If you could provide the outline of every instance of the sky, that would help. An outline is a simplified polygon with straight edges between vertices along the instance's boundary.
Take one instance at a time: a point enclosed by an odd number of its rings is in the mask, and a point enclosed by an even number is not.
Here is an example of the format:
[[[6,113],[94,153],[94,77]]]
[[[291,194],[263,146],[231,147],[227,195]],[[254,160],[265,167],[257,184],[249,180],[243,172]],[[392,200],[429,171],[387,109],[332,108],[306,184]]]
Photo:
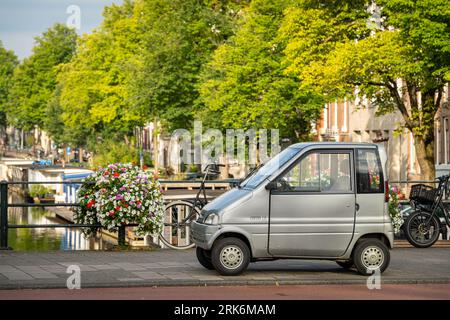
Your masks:
[[[0,0],[0,39],[7,50],[13,50],[18,57],[22,59],[30,55],[34,42],[34,37],[41,35],[47,29],[57,22],[66,23],[68,21],[77,21],[72,18],[75,11],[67,12],[68,8],[73,5],[78,6],[80,13],[80,29],[76,31],[80,34],[91,32],[95,27],[99,26],[102,20],[102,12],[104,7],[113,3],[120,4],[123,0]]]

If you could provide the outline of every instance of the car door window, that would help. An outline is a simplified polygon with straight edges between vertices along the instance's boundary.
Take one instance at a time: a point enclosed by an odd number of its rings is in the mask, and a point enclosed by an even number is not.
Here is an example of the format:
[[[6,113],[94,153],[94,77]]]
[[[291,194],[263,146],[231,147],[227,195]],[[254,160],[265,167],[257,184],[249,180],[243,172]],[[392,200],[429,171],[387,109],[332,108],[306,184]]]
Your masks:
[[[358,149],[356,158],[357,162],[357,189],[358,193],[384,193],[383,185],[384,183],[383,178],[383,174],[380,161],[377,154],[376,150],[366,149]]]
[[[283,191],[328,192],[351,192],[352,188],[350,169],[350,153],[330,152],[331,153],[321,152],[311,153],[304,157],[298,162],[286,173],[277,180],[277,190]]]

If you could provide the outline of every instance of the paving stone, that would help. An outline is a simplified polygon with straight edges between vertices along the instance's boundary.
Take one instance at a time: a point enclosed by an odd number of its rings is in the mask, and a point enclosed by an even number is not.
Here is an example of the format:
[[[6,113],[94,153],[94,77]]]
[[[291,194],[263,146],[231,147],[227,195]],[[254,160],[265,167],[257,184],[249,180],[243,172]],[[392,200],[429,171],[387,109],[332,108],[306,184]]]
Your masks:
[[[17,280],[33,280],[34,278],[26,273],[19,270],[18,271],[6,272],[2,272],[3,275],[10,280],[16,281]]]
[[[160,268],[162,267],[161,264],[157,263],[140,263],[136,265],[142,266],[142,267],[151,269],[154,268]]]
[[[46,271],[51,273],[54,274],[66,273],[67,268],[59,265],[39,265],[39,267]]]
[[[17,268],[30,275],[34,278],[37,279],[47,279],[58,278],[57,276],[51,273],[46,271],[38,266],[17,266]]]
[[[120,267],[115,265],[104,264],[106,265],[88,265],[86,266],[97,270],[117,270],[121,268]]]
[[[165,276],[162,275],[158,273],[150,271],[146,271],[142,272],[134,272],[132,273],[140,278],[148,280],[155,279],[165,279]]]
[[[147,269],[143,267],[136,264],[128,263],[112,263],[112,265],[116,266],[124,270],[129,271],[144,271]]]
[[[117,280],[121,282],[135,282],[144,281],[144,279],[140,278],[118,278]]]
[[[174,280],[185,279],[193,279],[193,277],[185,273],[179,272],[165,272],[164,275],[165,276],[169,278]]]

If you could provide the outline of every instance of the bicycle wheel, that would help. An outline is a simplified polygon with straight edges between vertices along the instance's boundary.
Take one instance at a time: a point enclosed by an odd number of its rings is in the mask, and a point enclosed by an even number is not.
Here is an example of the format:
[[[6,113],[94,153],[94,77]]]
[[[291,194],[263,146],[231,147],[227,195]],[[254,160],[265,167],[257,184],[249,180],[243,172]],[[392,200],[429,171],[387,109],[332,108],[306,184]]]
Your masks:
[[[173,249],[186,249],[194,247],[195,244],[191,241],[190,224],[198,218],[200,212],[199,208],[195,207],[191,202],[179,200],[168,203],[165,208],[165,216],[164,227],[159,237],[160,241],[166,246]]]
[[[438,239],[440,231],[440,222],[436,216],[426,212],[420,211],[416,211],[410,215],[405,223],[405,235],[408,241],[414,246],[420,248],[426,248],[432,246]]]

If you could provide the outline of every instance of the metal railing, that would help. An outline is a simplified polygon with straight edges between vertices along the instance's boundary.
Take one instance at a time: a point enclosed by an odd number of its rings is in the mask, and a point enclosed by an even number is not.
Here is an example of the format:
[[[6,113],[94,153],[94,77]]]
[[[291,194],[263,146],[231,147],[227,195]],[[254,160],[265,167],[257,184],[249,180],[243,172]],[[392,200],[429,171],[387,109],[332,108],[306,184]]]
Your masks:
[[[390,180],[389,183],[390,186],[395,185],[399,185],[401,190],[402,188],[406,189],[405,191],[405,199],[404,199],[399,202],[404,203],[409,202],[409,189],[412,185],[417,184],[432,184],[436,185],[440,182],[437,180]],[[450,192],[445,191],[447,192],[444,192],[444,196],[443,199],[446,200],[450,197]],[[404,187],[401,186],[404,185]]]
[[[21,185],[25,186],[31,184],[57,184],[74,185],[91,184],[91,182],[77,181],[32,181],[34,182],[26,181],[16,181],[12,182],[6,181],[0,181],[0,250],[8,250],[13,249],[8,246],[8,233],[9,229],[32,228],[80,228],[87,227],[102,228],[101,224],[78,224],[74,223],[58,224],[9,224],[8,219],[8,208],[42,207],[40,208],[49,207],[74,207],[81,206],[77,203],[9,203],[8,199],[9,185]],[[125,237],[125,227],[137,226],[137,224],[129,224],[118,227],[118,243],[121,247],[126,244]]]
[[[20,185],[24,186],[36,184],[46,185],[50,184],[73,185],[93,184],[93,182],[79,181],[75,180],[71,181],[0,181],[0,250],[12,249],[8,245],[8,229],[33,228],[82,228],[87,227],[102,228],[101,224],[79,224],[75,223],[55,224],[9,224],[8,219],[8,208],[49,207],[77,207],[81,205],[78,203],[70,203],[66,202],[62,203],[9,203],[8,199],[9,187],[11,185]],[[126,224],[128,225],[123,225],[118,228],[118,245],[121,246],[126,245],[125,228],[137,226],[137,224]],[[195,184],[199,181],[191,180],[185,181],[161,180],[160,183],[164,184],[178,183]],[[227,183],[231,186],[240,180],[228,179],[230,180],[213,180],[207,182],[209,183]]]

